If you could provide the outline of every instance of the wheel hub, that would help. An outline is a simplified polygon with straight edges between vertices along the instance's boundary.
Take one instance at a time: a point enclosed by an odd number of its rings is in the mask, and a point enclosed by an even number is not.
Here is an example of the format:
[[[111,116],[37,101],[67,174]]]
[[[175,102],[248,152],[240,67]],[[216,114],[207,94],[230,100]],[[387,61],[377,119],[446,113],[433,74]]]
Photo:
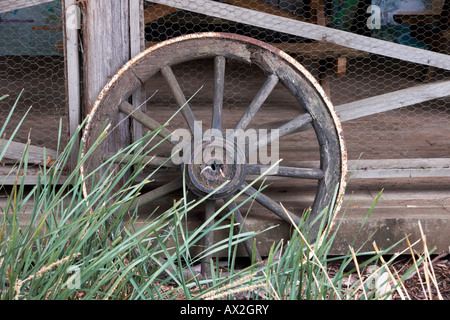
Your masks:
[[[193,144],[188,155],[189,157],[184,164],[187,168],[187,187],[194,193],[199,196],[203,196],[213,193],[210,197],[212,199],[220,199],[232,194],[239,188],[244,180],[246,173],[246,161],[245,156],[237,144],[226,138],[214,136],[215,137],[207,137],[198,142]]]

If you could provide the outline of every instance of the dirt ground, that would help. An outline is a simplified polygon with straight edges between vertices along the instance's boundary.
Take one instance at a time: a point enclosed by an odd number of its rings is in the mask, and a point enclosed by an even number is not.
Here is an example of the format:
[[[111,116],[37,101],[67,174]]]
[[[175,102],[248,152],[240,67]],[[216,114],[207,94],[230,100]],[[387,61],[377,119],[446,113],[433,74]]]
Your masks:
[[[395,291],[391,300],[450,300],[450,252],[445,252],[438,255],[431,255],[432,267],[429,274],[424,271],[425,267],[423,264],[419,265],[419,273],[411,256],[404,255],[396,258],[390,266],[390,270],[395,277],[402,278],[408,270],[412,269],[414,270],[405,280],[401,282],[400,290]],[[329,272],[330,276],[335,275],[340,266],[340,262],[335,262],[329,268]],[[354,276],[358,273],[353,273],[352,277],[348,277],[344,280],[350,285],[358,279]],[[363,267],[361,271],[363,280],[366,280],[368,276],[368,267]],[[350,271],[350,269],[355,268],[355,264],[350,264],[346,270]],[[388,261],[390,257],[383,257]]]

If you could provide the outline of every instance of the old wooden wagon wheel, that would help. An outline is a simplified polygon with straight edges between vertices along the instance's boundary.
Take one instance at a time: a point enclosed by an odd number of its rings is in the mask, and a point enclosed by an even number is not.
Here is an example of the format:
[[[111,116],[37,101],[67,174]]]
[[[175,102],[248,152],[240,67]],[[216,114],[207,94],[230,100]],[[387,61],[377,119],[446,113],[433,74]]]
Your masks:
[[[269,165],[250,161],[250,154],[279,140],[281,163],[276,172],[271,172],[271,186],[286,181],[301,186],[314,186],[312,201],[309,205],[312,213],[310,220],[330,204],[337,188],[339,198],[343,195],[346,181],[346,151],[339,120],[330,102],[314,78],[295,60],[275,47],[251,38],[232,34],[214,33],[198,33],[167,40],[149,48],[128,62],[103,89],[94,105],[83,137],[86,142],[92,141],[99,136],[107,119],[113,128],[125,117],[129,115],[151,131],[166,122],[172,113],[182,107],[179,117],[173,119],[168,127],[160,131],[160,137],[167,137],[177,129],[184,128],[193,135],[196,129],[203,133],[211,127],[221,133],[208,141],[203,134],[200,144],[193,141],[183,163],[174,167],[179,168],[170,178],[140,197],[146,205],[152,202],[160,204],[160,198],[182,188],[181,171],[183,165],[188,170],[187,189],[195,196],[201,196],[216,191],[203,206],[205,220],[213,214],[217,204],[227,201],[237,192],[245,189],[246,196],[254,196],[259,207],[253,210],[268,210],[272,215],[267,219],[276,219],[291,224],[291,219],[298,225],[303,210],[297,212],[288,205],[286,212],[273,194],[257,193],[256,186],[247,187],[253,177],[266,169]],[[250,98],[250,103],[239,113],[236,101],[228,102],[226,73],[238,63],[263,76],[262,84]],[[200,84],[210,79],[212,84],[201,89],[210,99],[193,97],[192,101],[186,103],[187,96],[180,77],[176,75],[180,66],[193,63],[196,69],[204,59],[211,68],[210,78],[206,75],[200,75]],[[130,142],[119,133],[124,128],[110,134],[107,141],[94,153],[90,164],[93,169],[103,161],[103,155],[116,151]],[[146,111],[134,110],[128,101],[131,94],[143,84],[160,85],[157,95],[149,101]],[[258,138],[258,142],[250,142],[243,146],[236,143],[236,132],[252,128],[268,128],[277,133]],[[317,140],[316,158],[307,158],[301,151],[303,146],[310,142],[297,137],[305,132],[309,132],[308,140]],[[264,104],[275,90],[285,90],[284,94],[279,95],[270,115],[263,115]],[[245,226],[243,210],[236,210],[237,201],[232,201],[228,207],[235,212],[235,221]],[[167,147],[155,156],[167,158],[174,146],[168,138],[162,145]],[[253,241],[245,241],[246,252],[261,261],[260,252],[253,252]],[[190,162],[210,148],[215,142],[220,152],[213,152],[199,160]],[[171,94],[172,100],[158,100],[158,94]],[[312,160],[314,166],[302,167],[302,160]],[[205,237],[205,246],[209,246],[213,240],[212,234]],[[312,227],[311,235],[317,232],[317,224]],[[208,264],[204,264],[204,272],[208,272]],[[205,69],[198,67],[198,73]],[[190,83],[194,79],[184,79]],[[291,146],[291,141],[299,146]],[[227,185],[219,188],[227,180]],[[338,200],[336,210],[341,205]],[[281,154],[287,152],[286,158]],[[228,154],[224,158],[220,154]]]

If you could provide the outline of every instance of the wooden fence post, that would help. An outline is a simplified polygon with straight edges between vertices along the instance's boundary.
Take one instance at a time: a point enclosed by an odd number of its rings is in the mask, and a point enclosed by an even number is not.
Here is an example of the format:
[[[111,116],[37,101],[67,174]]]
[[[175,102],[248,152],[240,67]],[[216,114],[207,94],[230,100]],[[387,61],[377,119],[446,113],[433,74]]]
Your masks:
[[[142,0],[116,0],[112,1],[86,1],[83,26],[83,57],[84,89],[84,116],[90,113],[93,104],[103,87],[118,70],[135,55],[139,53],[143,47],[142,37],[143,33],[142,16]],[[132,136],[139,138],[141,134],[140,128],[136,126],[131,127],[130,120],[122,121],[125,115],[119,115],[118,121],[122,124],[114,130],[119,130],[118,136],[120,141],[116,141],[119,146],[123,147],[130,143]],[[138,107],[144,93],[137,91],[132,97],[134,106]]]

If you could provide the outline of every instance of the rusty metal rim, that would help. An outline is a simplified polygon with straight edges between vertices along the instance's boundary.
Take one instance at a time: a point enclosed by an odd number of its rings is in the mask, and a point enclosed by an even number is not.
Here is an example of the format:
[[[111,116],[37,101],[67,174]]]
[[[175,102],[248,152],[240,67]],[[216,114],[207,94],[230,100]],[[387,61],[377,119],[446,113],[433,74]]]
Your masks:
[[[347,182],[348,169],[347,162],[347,153],[342,126],[338,116],[333,105],[318,82],[306,68],[293,58],[283,51],[269,44],[256,39],[236,34],[212,32],[205,32],[203,33],[195,33],[181,36],[163,41],[143,51],[124,64],[122,68],[111,78],[101,91],[93,105],[91,111],[87,116],[87,120],[85,129],[82,138],[83,147],[82,152],[82,158],[86,153],[86,143],[90,133],[91,127],[100,104],[105,95],[124,72],[149,53],[159,49],[160,48],[175,43],[189,40],[205,38],[226,39],[235,40],[261,47],[279,56],[294,67],[306,78],[307,78],[317,91],[324,102],[333,120],[338,137],[341,156],[341,177],[334,210],[334,214],[330,223],[331,228],[334,224],[336,217],[339,212],[342,205]],[[83,163],[80,167],[80,175],[84,181],[85,176],[85,168]],[[87,188],[85,182],[83,182],[83,195],[87,197]]]

